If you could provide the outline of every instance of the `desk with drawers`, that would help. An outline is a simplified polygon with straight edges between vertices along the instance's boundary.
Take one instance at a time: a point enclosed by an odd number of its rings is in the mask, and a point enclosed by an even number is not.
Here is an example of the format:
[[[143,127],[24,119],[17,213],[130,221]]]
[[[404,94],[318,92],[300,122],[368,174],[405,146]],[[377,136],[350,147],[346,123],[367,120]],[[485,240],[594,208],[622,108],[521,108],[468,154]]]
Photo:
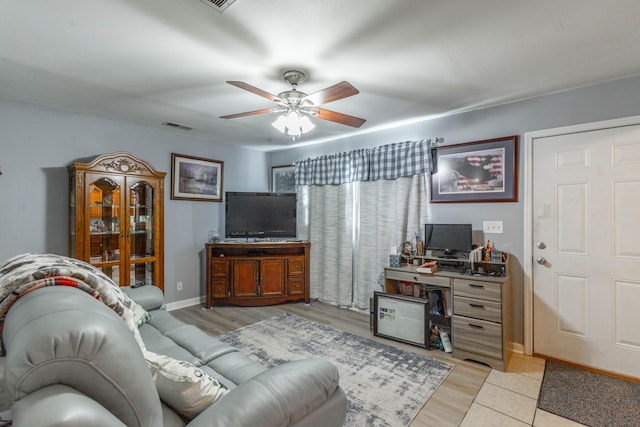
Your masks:
[[[453,303],[451,338],[454,358],[479,362],[505,372],[511,355],[512,337],[511,286],[508,268],[506,277],[478,276],[447,271],[439,271],[433,274],[418,273],[415,266],[403,264],[399,267],[385,267],[385,293],[398,294],[398,281],[410,282],[448,289],[453,301],[447,301],[447,305]]]

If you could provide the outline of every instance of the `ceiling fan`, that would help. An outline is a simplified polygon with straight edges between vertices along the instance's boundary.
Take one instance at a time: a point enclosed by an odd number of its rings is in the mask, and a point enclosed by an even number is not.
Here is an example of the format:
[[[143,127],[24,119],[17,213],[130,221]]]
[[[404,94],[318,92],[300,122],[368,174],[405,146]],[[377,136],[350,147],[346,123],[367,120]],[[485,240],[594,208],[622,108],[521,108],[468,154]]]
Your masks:
[[[325,109],[318,106],[359,94],[358,90],[349,83],[345,81],[336,84],[309,95],[297,90],[297,85],[305,79],[305,74],[298,70],[289,70],[284,72],[283,77],[285,81],[292,85],[292,89],[274,95],[244,82],[238,81],[226,81],[230,84],[275,102],[278,106],[269,108],[228,115],[219,118],[228,119],[268,113],[284,113],[272,124],[280,131],[289,135],[296,136],[308,131],[315,127],[309,119],[309,117],[330,121],[357,128],[363,125],[367,120]]]

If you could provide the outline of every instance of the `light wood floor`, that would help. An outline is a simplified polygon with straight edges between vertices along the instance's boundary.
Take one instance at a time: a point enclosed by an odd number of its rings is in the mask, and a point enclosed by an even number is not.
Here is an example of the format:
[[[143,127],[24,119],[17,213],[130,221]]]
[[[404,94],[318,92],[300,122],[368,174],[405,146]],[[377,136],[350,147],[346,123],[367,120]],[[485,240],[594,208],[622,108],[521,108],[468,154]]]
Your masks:
[[[208,310],[199,305],[172,311],[173,315],[183,321],[194,325],[215,336],[271,317],[284,312],[297,315],[319,323],[323,323],[344,331],[413,352],[442,360],[454,365],[454,369],[422,408],[411,424],[412,427],[436,426],[440,427],[459,426],[462,422],[491,369],[478,364],[456,360],[437,350],[432,351],[382,338],[374,337],[369,327],[369,316],[350,310],[342,309],[318,302],[308,306],[302,303],[284,304],[266,307],[238,307],[230,306],[218,307]]]

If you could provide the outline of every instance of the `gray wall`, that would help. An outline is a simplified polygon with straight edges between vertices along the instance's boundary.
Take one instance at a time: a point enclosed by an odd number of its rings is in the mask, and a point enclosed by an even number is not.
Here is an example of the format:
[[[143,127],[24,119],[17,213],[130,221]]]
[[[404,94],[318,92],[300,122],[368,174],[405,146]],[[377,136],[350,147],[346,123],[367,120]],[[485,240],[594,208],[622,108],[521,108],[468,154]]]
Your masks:
[[[640,77],[634,77],[539,97],[508,104],[426,121],[403,127],[341,139],[337,141],[270,153],[270,165],[289,164],[298,159],[409,140],[426,139],[436,136],[445,138],[444,144],[454,144],[519,134],[521,144],[519,166],[520,174],[518,203],[430,204],[431,222],[472,223],[474,230],[482,230],[482,220],[500,220],[504,222],[504,235],[494,234],[489,236],[499,249],[510,252],[514,256],[513,284],[514,342],[522,344],[524,340],[523,325],[524,300],[523,293],[524,216],[523,207],[523,136],[524,132],[630,116],[640,115]]]
[[[226,144],[235,141],[210,141],[182,132],[144,127],[92,116],[68,113],[19,102],[0,100],[0,190],[0,260],[25,252],[48,252],[68,254],[68,186],[66,166],[72,161],[114,151],[128,151],[145,159],[159,170],[168,172],[165,196],[165,284],[167,301],[172,302],[196,298],[204,294],[204,268],[201,254],[208,230],[216,227],[222,231],[224,210],[221,203],[178,201],[170,200],[170,154],[174,152],[224,161],[224,190],[268,191],[269,166],[287,164],[302,158],[407,140],[424,139],[434,136],[444,137],[446,145],[523,133],[528,131],[636,115],[640,115],[640,78],[636,77],[432,120],[407,126],[315,145],[267,154]],[[515,258],[514,285],[514,342],[523,343],[523,226],[522,179],[520,179],[520,202],[488,204],[431,204],[430,209],[432,222],[471,222],[476,230],[481,229],[483,220],[504,220],[504,234],[490,236],[499,248],[511,252]],[[178,294],[174,288],[177,281],[184,282],[184,290]],[[521,149],[520,170],[523,165]]]
[[[0,261],[24,252],[48,252],[68,255],[68,176],[66,167],[73,161],[115,151],[127,151],[148,161],[158,170],[167,172],[165,190],[165,293],[168,302],[187,300],[205,295],[202,254],[208,231],[215,227],[223,233],[224,207],[223,203],[182,201],[170,200],[171,152],[224,161],[224,191],[268,191],[269,174],[267,153],[197,138],[186,132],[151,128],[84,115],[68,113],[19,102],[0,100],[0,167],[3,173],[0,177]],[[184,291],[176,292],[176,281],[183,281]]]

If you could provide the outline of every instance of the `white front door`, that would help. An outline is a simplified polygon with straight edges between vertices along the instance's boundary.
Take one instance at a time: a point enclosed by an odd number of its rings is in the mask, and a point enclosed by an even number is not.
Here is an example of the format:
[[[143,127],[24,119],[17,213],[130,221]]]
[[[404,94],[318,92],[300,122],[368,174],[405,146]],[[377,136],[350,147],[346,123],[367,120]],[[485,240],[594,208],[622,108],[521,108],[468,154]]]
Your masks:
[[[640,125],[626,126],[538,138],[533,139],[532,170],[532,234],[533,352],[539,354],[607,371],[640,378]]]

